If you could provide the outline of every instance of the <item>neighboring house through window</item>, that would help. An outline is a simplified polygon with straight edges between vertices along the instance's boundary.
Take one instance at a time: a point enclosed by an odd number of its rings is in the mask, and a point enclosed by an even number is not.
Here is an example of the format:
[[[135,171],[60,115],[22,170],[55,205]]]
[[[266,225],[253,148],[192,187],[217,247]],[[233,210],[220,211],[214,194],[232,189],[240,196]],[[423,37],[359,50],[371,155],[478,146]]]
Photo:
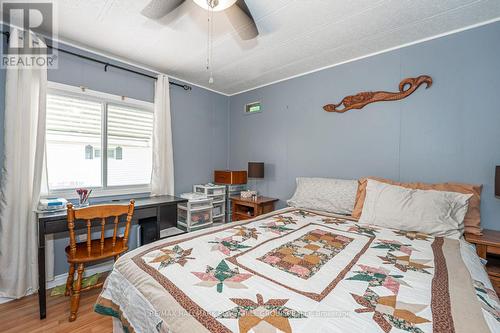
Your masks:
[[[152,160],[153,104],[112,95],[54,83],[50,83],[47,98],[47,171],[49,190],[51,194],[73,191],[75,188],[82,187],[94,188],[95,193],[112,194],[149,191],[151,178]]]

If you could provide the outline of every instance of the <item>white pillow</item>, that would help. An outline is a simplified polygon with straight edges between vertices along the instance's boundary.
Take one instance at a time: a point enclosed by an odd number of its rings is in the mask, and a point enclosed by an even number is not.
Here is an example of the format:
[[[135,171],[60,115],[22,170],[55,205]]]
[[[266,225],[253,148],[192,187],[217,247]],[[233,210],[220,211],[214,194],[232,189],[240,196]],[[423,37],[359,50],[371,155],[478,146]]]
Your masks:
[[[354,207],[358,184],[357,180],[348,180],[328,178],[312,178],[298,177],[296,180],[297,185],[295,193],[292,198],[287,201],[288,205],[293,207],[316,210],[330,212],[339,214],[350,215]]]
[[[464,227],[463,222],[468,206],[468,201],[472,194],[464,194],[453,192],[411,189],[379,182],[369,178],[366,189],[366,195],[359,223],[375,225],[402,230],[426,233],[435,236],[449,237],[458,239],[462,235]]]

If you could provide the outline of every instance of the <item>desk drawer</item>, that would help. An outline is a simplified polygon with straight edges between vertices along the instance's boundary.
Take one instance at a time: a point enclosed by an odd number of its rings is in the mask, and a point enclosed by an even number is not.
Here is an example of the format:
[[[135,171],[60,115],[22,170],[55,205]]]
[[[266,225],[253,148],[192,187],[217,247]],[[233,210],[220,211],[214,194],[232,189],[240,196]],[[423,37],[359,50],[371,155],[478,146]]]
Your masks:
[[[68,231],[69,230],[67,226],[67,220],[65,219],[60,219],[62,220],[57,220],[47,221],[45,224],[45,233],[48,234],[62,232]]]
[[[152,207],[150,208],[146,208],[142,209],[140,208],[135,210],[134,212],[133,219],[137,220],[146,218],[155,217],[157,216],[157,209],[156,207]]]
[[[46,234],[62,232],[68,231],[67,222],[66,218],[59,220],[53,220],[45,222],[45,232]],[[152,207],[150,208],[138,209],[134,211],[133,220],[137,221],[140,219],[155,217],[157,216],[157,208]],[[78,220],[75,225],[75,229],[82,229],[86,228],[85,224],[80,220]],[[120,218],[120,222],[124,222],[125,217]],[[96,222],[94,221],[93,225],[95,225]],[[107,224],[112,223],[108,222]]]

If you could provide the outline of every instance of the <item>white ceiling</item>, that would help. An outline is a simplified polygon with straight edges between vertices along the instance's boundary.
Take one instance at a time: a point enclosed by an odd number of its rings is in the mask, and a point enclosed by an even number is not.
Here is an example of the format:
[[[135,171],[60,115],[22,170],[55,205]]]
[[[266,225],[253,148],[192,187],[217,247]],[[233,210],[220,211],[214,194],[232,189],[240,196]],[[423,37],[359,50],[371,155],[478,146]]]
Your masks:
[[[141,16],[140,11],[150,0],[59,0],[58,5],[58,26],[59,38],[105,52],[168,74],[180,79],[227,94],[232,94],[320,68],[340,63],[480,23],[500,18],[500,0],[280,0],[245,0],[257,23],[260,35],[256,40],[241,41],[235,33],[224,13],[215,13],[213,64],[215,82],[209,85],[206,69],[207,39],[206,12],[189,0],[161,21],[154,21]]]

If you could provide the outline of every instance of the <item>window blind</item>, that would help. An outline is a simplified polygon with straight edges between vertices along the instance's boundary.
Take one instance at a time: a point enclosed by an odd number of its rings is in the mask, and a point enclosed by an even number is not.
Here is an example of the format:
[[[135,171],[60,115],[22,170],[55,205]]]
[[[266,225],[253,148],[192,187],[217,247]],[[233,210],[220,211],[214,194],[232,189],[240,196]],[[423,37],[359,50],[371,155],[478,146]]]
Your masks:
[[[109,186],[137,185],[150,183],[152,166],[152,146],[153,116],[152,112],[114,104],[108,104],[107,109],[107,114],[108,156],[108,176],[107,180]]]
[[[98,102],[71,97],[65,95],[47,94],[47,113],[46,128],[48,185],[50,190],[65,189],[73,189],[79,187],[98,187],[102,185],[101,164],[101,158],[94,158],[90,152],[101,148],[102,126],[102,104]]]
[[[89,137],[100,138],[101,134],[101,103],[59,95],[48,94],[47,99],[47,134],[57,136],[60,140],[69,141],[76,137],[86,136]]]

